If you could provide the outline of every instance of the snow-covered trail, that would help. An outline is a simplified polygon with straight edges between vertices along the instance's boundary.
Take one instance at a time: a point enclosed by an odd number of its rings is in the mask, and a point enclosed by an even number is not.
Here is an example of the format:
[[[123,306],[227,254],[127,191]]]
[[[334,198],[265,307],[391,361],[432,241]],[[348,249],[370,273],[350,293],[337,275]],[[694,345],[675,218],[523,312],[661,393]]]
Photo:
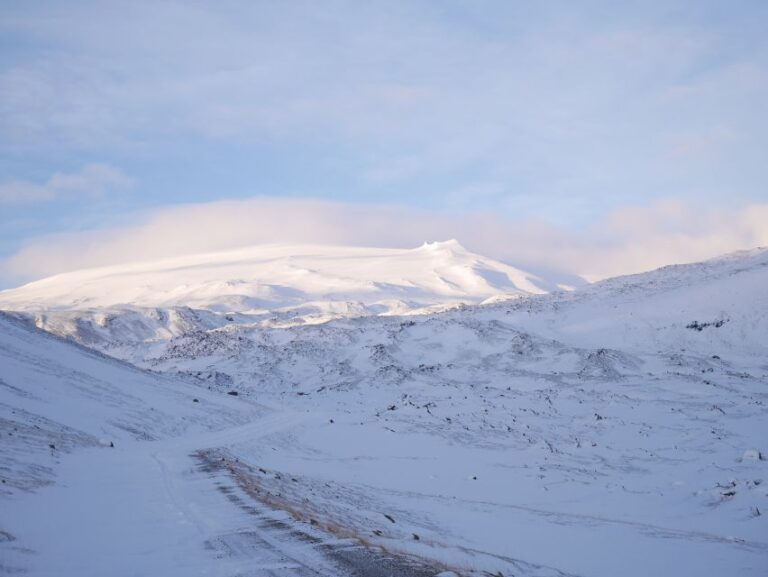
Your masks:
[[[1,524],[13,530],[14,540],[0,543],[0,574],[23,570],[26,575],[45,577],[184,575],[334,577],[352,575],[364,565],[366,575],[379,575],[377,565],[387,558],[375,552],[365,550],[357,542],[334,539],[248,498],[225,472],[203,467],[191,452],[198,448],[215,447],[244,440],[257,444],[260,437],[291,428],[306,419],[299,413],[276,413],[245,425],[211,433],[154,442],[133,442],[110,449],[84,449],[62,459],[55,484],[4,503]],[[399,565],[397,575],[413,576],[437,573],[389,559]]]
[[[4,504],[6,525],[12,527],[18,544],[33,549],[33,553],[6,551],[4,557],[21,556],[20,563],[7,559],[4,565],[29,567],[32,575],[216,575],[239,574],[247,564],[251,575],[269,574],[277,568],[290,566],[274,551],[259,549],[249,556],[225,556],[205,548],[205,544],[248,525],[248,520],[241,510],[228,506],[221,492],[216,490],[216,478],[196,473],[194,460],[189,454],[191,448],[212,445],[247,436],[252,439],[291,424],[293,420],[268,417],[261,421],[223,431],[155,442],[133,442],[110,450],[98,449],[80,451],[63,459],[54,485]]]

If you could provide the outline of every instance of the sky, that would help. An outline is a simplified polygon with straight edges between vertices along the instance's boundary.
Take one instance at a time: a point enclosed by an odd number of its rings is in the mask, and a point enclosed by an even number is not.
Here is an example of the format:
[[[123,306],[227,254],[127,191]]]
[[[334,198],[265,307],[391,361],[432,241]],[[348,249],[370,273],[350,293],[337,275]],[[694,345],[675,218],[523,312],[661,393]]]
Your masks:
[[[4,1],[0,6],[0,288],[71,269],[264,242],[332,243],[405,247],[456,237],[466,248],[515,264],[601,278],[768,244],[768,36],[768,2],[718,1],[533,2],[508,0],[206,2]]]

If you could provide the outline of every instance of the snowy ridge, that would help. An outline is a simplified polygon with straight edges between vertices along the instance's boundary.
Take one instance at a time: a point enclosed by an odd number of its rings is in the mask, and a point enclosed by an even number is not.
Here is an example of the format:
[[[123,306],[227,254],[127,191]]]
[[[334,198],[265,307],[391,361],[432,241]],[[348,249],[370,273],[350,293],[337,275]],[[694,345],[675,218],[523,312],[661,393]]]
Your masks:
[[[677,352],[696,351],[702,354],[728,354],[758,358],[768,357],[768,248],[737,252],[700,263],[668,266],[651,272],[608,279],[569,293],[561,293],[510,303],[505,315],[537,332],[583,345],[596,346],[609,345],[637,351]]]

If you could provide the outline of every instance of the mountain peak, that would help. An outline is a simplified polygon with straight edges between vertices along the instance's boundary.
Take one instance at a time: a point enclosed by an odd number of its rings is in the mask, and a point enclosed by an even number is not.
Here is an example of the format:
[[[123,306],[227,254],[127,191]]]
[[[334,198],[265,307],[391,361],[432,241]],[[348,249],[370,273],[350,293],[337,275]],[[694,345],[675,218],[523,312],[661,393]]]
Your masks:
[[[456,239],[449,239],[444,241],[440,241],[424,242],[418,250],[423,250],[438,251],[442,250],[454,252],[454,253],[461,252],[465,253],[468,252]]]

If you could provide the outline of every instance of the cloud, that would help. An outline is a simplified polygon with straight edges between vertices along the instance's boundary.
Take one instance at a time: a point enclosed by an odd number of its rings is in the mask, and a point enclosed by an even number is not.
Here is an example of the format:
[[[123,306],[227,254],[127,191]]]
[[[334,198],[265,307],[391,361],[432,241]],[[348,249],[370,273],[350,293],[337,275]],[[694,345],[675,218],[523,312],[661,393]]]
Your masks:
[[[0,183],[0,203],[30,203],[50,201],[63,196],[81,196],[92,197],[101,196],[111,189],[128,187],[133,181],[118,169],[107,164],[94,163],[85,165],[78,173],[55,173],[43,184],[39,184],[21,180]]]
[[[469,213],[463,218],[428,210],[265,199],[181,207],[149,213],[135,227],[25,241],[40,232],[83,227],[76,203],[51,203],[50,210],[28,211],[23,203],[104,193],[122,184],[108,178],[97,187],[87,175],[0,184],[0,203],[20,203],[15,217],[7,207],[0,238],[0,255],[27,243],[5,266],[21,279],[78,267],[275,240],[413,246],[427,239],[457,237],[471,249],[530,266],[548,266],[598,277],[707,256],[760,242],[765,192],[768,115],[761,113],[768,98],[768,45],[763,29],[768,3],[751,2],[723,17],[722,6],[708,1],[692,11],[688,0],[601,4],[503,2],[451,3],[405,0],[366,2],[293,0],[286,3],[227,1],[225,10],[204,3],[83,0],[71,3],[10,3],[0,25],[10,42],[0,66],[0,155],[21,168],[36,167],[46,176],[63,163],[84,162],[92,158],[120,158],[121,166],[143,178],[132,197],[141,208],[192,199],[232,198],[263,192],[438,208]],[[122,219],[124,204],[103,207],[104,220]]]
[[[760,112],[768,96],[768,66],[765,36],[757,25],[766,9],[757,2],[724,18],[714,3],[694,10],[681,1],[578,7],[569,2],[525,3],[344,2],[229,3],[226,10],[183,1],[99,3],[88,0],[56,6],[21,3],[7,11],[8,34],[21,39],[0,71],[0,151],[57,152],[64,149],[85,154],[106,150],[164,159],[194,143],[189,171],[206,176],[212,151],[232,142],[257,157],[264,143],[283,146],[285,166],[319,149],[329,152],[370,198],[398,185],[439,190],[447,173],[461,186],[475,180],[503,180],[507,199],[523,192],[560,200],[578,195],[599,205],[611,202],[617,191],[634,200],[652,192],[659,197],[703,192],[720,199],[729,198],[735,182],[744,198],[760,198],[768,117]],[[339,185],[321,171],[316,177],[330,188]],[[221,154],[223,164],[237,155]]]
[[[138,261],[266,243],[328,244],[409,248],[427,241],[457,238],[467,249],[536,271],[546,270],[582,275],[591,280],[647,270],[669,264],[701,260],[736,250],[768,245],[768,204],[757,204],[735,209],[700,208],[679,200],[669,200],[615,211],[584,229],[576,231],[540,221],[519,221],[492,213],[454,215],[394,206],[375,206],[302,199],[253,198],[248,200],[224,201],[172,207],[150,213],[134,226],[38,238],[0,264],[0,271],[6,278],[31,279],[79,268]]]

